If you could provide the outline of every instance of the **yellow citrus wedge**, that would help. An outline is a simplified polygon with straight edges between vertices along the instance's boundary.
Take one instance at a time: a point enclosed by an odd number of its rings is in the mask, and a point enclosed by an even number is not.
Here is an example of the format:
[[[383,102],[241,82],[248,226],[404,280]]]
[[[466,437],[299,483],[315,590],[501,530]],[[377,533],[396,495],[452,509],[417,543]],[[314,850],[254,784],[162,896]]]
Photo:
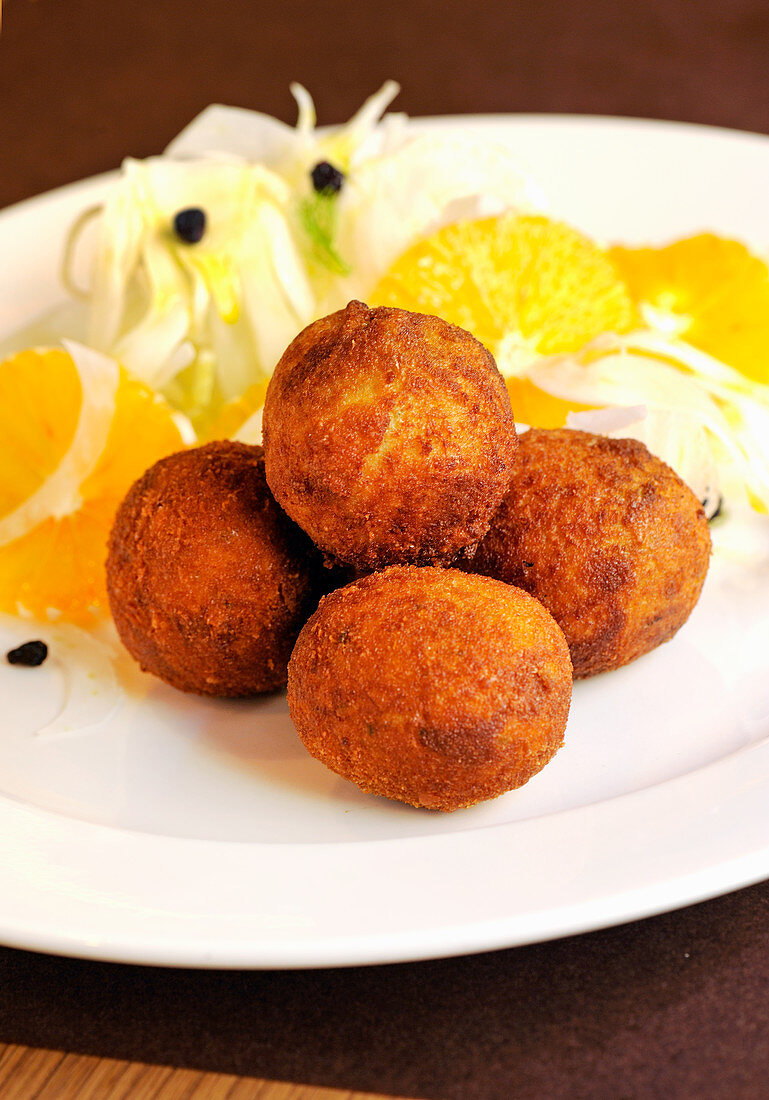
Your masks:
[[[40,619],[61,617],[85,625],[106,609],[104,570],[106,544],[115,510],[133,481],[160,457],[185,445],[171,409],[153,391],[132,379],[112,361],[83,349],[73,355],[61,350],[26,350],[0,364],[0,555],[0,611],[27,614]]]
[[[573,406],[549,397],[522,377],[531,365],[544,356],[575,351],[603,331],[628,332],[637,322],[637,315],[621,277],[605,252],[573,228],[542,216],[511,215],[457,223],[440,230],[403,253],[378,284],[370,298],[371,304],[397,306],[415,311],[436,314],[472,332],[491,351],[508,383],[517,420],[540,426],[559,426]]]
[[[742,243],[710,234],[699,234],[656,249],[616,247],[610,250],[610,255],[624,278],[647,326],[669,336],[679,337],[733,367],[753,380],[769,383],[769,268]]]

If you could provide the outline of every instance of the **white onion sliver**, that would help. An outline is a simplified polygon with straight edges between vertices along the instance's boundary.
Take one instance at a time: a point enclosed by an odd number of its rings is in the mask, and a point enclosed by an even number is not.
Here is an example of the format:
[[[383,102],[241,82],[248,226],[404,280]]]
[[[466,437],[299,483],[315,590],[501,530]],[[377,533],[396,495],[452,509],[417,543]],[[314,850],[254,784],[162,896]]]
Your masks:
[[[679,457],[686,452],[688,471],[677,470],[690,483],[711,482],[709,471],[702,470],[695,476],[693,456],[704,447],[676,437],[706,431],[717,446],[722,473],[738,481],[763,504],[769,507],[769,449],[765,438],[769,430],[769,387],[746,378],[731,368],[680,340],[667,340],[659,335],[640,332],[622,336],[604,334],[577,354],[543,360],[527,373],[534,383],[547,392],[567,400],[600,405],[626,405],[644,401],[655,424],[655,442],[667,435],[665,460],[677,468],[669,456],[674,449]],[[659,431],[662,411],[674,417],[676,430]]]

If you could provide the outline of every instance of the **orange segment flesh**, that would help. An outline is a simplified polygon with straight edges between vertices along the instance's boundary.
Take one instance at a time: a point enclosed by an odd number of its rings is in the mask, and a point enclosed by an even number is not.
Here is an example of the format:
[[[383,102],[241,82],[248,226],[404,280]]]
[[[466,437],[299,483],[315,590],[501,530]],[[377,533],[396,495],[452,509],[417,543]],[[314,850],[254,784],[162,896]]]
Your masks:
[[[0,518],[12,511],[41,486],[54,470],[71,443],[77,423],[81,397],[80,380],[66,352],[57,350],[48,352],[29,350],[15,356],[0,365]]]
[[[636,316],[622,280],[606,254],[576,230],[542,216],[505,216],[449,225],[411,248],[396,262],[372,293],[372,304],[398,305],[413,310],[435,313],[469,330],[495,354],[503,341],[517,336],[539,355],[575,351],[602,331],[628,331]]]
[[[769,268],[741,243],[711,234],[700,234],[660,248],[636,248],[616,247],[609,251],[648,325],[670,335],[680,337],[758,381],[769,383]]]

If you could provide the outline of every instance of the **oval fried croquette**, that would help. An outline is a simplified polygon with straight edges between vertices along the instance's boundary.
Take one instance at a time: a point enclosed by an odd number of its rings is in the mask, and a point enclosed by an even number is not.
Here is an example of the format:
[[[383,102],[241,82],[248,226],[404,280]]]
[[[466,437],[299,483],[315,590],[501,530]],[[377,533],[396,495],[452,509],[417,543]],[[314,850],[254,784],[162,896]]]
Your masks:
[[[518,457],[507,495],[468,568],[526,589],[546,605],[563,630],[570,647],[575,677],[586,677],[624,665],[671,638],[685,622],[698,599],[707,572],[711,544],[707,521],[698,500],[678,476],[635,439],[614,439],[580,431],[532,429],[520,436]]]
[[[519,786],[544,767],[562,743],[571,697],[571,664],[564,636],[546,609],[528,594],[492,579],[443,568],[395,566],[359,580],[326,596],[301,632],[289,664],[288,701],[292,719],[309,753],[365,791],[419,806],[450,811],[494,797]]]
[[[353,301],[346,308],[311,324],[291,343],[276,368],[267,392],[263,423],[267,478],[276,500],[330,558],[367,572],[389,564],[450,562],[463,548],[474,546],[483,535],[507,487],[516,444],[514,420],[505,384],[490,354],[469,333],[438,318],[390,308],[372,309]]]
[[[107,577],[111,611],[122,642],[142,667],[182,691],[219,696],[245,696],[277,689],[285,685],[288,659],[296,637],[317,598],[319,556],[306,537],[276,505],[266,485],[262,449],[232,442],[216,442],[161,459],[132,486],[117,514],[109,542]]]

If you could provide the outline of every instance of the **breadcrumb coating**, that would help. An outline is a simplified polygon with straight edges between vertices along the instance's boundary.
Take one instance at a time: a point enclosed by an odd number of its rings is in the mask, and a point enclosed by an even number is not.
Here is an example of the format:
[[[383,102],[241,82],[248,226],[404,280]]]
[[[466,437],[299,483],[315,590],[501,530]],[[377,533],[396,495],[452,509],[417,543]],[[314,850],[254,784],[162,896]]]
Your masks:
[[[325,597],[300,634],[289,664],[288,699],[292,719],[308,751],[337,773],[366,791],[421,807],[452,811],[518,788],[546,765],[562,743],[571,697],[571,664],[564,636],[546,609],[525,592],[492,579],[445,568],[394,566],[361,579]]]
[[[183,691],[220,696],[243,696],[276,690],[285,684],[289,656],[298,632],[317,602],[321,560],[307,538],[276,505],[266,485],[262,448],[231,442],[216,442],[169,456],[156,463],[132,486],[117,514],[109,542],[107,577],[111,611],[121,639],[142,668]]]
[[[392,564],[447,563],[480,540],[507,488],[516,446],[515,424],[506,387],[490,353],[468,333],[437,318],[391,308],[372,309],[353,301],[346,308],[311,324],[292,342],[278,364],[267,391],[263,423],[267,478],[276,500],[330,558],[365,572]]]
[[[670,639],[686,621],[700,595],[708,568],[711,543],[707,520],[698,499],[674,472],[637,440],[612,438],[568,429],[532,429],[520,436],[518,457],[507,494],[468,568],[523,588],[542,601],[560,625],[569,643],[575,677],[586,677],[625,665]]]

